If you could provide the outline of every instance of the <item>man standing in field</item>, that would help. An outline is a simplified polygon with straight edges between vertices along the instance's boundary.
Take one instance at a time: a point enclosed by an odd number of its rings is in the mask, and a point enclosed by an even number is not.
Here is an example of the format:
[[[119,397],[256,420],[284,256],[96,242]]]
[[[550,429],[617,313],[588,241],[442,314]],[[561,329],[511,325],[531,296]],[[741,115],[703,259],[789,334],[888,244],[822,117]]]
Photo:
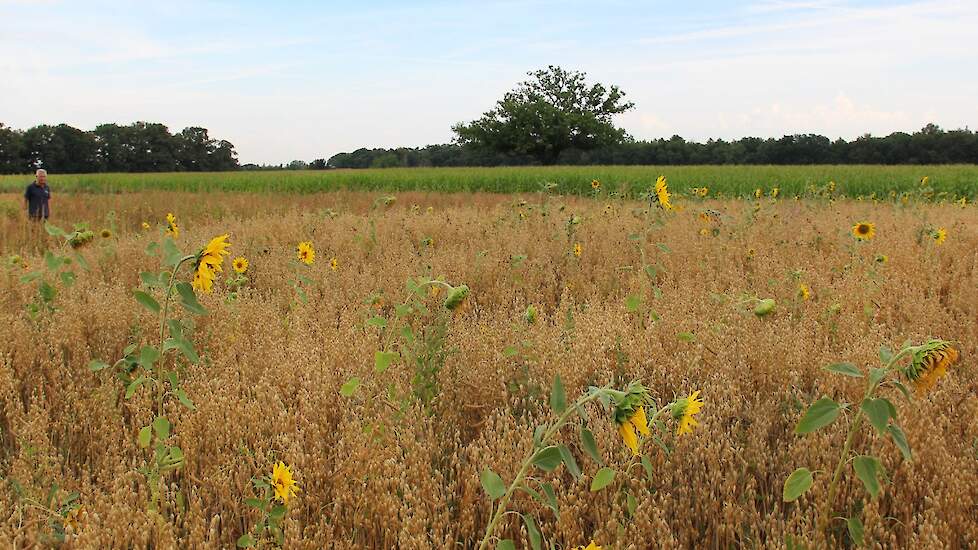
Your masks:
[[[24,196],[29,218],[34,221],[46,221],[49,216],[49,210],[50,190],[47,185],[47,172],[43,169],[37,169],[35,176],[35,181],[27,186]]]

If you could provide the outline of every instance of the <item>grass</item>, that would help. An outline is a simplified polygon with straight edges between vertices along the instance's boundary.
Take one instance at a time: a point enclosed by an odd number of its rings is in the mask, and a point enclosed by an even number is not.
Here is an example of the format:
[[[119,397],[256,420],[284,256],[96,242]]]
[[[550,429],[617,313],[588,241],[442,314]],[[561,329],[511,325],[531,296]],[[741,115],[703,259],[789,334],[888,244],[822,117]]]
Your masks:
[[[382,193],[338,192],[295,195],[153,191],[61,197],[54,212],[60,226],[86,221],[93,230],[113,229],[80,251],[90,267],[54,297],[55,311],[33,319],[25,312],[38,290],[20,276],[45,264],[40,252],[52,243],[46,233],[14,216],[0,221],[0,477],[0,539],[19,549],[43,544],[49,517],[16,504],[11,479],[40,499],[57,482],[56,500],[75,490],[81,505],[73,548],[228,548],[260,518],[245,504],[250,478],[267,474],[279,459],[292,466],[301,488],[283,523],[287,548],[475,548],[492,512],[479,478],[486,466],[510,482],[528,450],[535,425],[554,420],[547,401],[557,374],[571,397],[592,386],[639,378],[662,401],[700,389],[705,403],[693,433],[665,441],[672,453],[645,442],[655,475],[648,479],[597,407],[587,411],[604,464],[621,472],[613,485],[597,493],[588,488],[598,468],[575,443],[570,446],[584,472],[578,481],[563,467],[531,475],[556,487],[561,514],[519,493],[509,509],[535,515],[547,542],[568,549],[594,540],[605,548],[783,548],[787,537],[809,534],[845,433],[828,428],[801,439],[793,432],[806,403],[825,395],[854,404],[862,396],[859,385],[822,369],[841,360],[876,366],[879,347],[934,336],[954,341],[963,358],[933,392],[910,403],[893,398],[915,457],[905,461],[893,445],[860,435],[860,450],[881,457],[891,481],[873,501],[849,475],[835,507],[839,514],[862,514],[870,544],[906,548],[968,547],[978,536],[978,471],[974,443],[978,437],[978,375],[976,371],[978,207],[860,201],[676,199],[684,210],[658,218],[645,202],[554,196],[402,192],[388,209],[370,209]],[[168,408],[186,464],[171,475],[163,520],[147,511],[145,486],[136,470],[148,454],[135,445],[138,429],[152,421],[153,397],[145,391],[123,400],[118,380],[85,369],[91,358],[114,360],[128,343],[154,337],[152,316],[132,301],[142,271],[159,270],[157,260],[143,254],[169,211],[181,224],[180,246],[195,250],[215,235],[230,233],[233,255],[249,258],[248,281],[231,303],[223,282],[201,300],[210,314],[196,318],[193,338],[202,362],[180,365],[183,386],[198,408]],[[343,398],[339,389],[352,377],[371,378],[383,333],[367,320],[393,317],[408,278],[427,273],[472,288],[468,305],[452,317],[443,341],[432,343],[438,365],[424,403],[382,418],[390,429],[372,432],[365,393]],[[238,185],[311,184],[334,177],[415,176],[409,171],[221,175]],[[782,481],[800,463],[817,470],[815,487],[796,503],[782,503]],[[295,299],[295,244],[309,240],[316,248],[316,262],[305,270],[307,305]],[[415,372],[398,362],[383,377],[399,395],[412,395]],[[519,517],[512,513],[501,520],[498,535],[530,548]],[[777,308],[762,318],[737,300],[744,295],[775,299]],[[857,244],[849,231],[858,220],[875,223],[876,238]],[[195,182],[213,175],[147,175],[143,181]],[[562,172],[590,180],[582,170],[528,170],[526,182]],[[834,540],[815,541],[811,547],[848,547],[841,523]],[[925,231],[945,226],[948,240],[938,246]],[[875,173],[901,172],[912,186],[918,174],[909,168]],[[524,319],[530,303],[540,312],[534,324]],[[637,499],[631,514],[622,492],[625,488]],[[595,176],[656,171],[611,169]],[[690,167],[674,175],[718,173]],[[706,208],[719,213],[706,222],[698,216]],[[811,290],[809,300],[798,297],[801,282]],[[467,171],[419,171],[458,175]]]
[[[202,192],[223,191],[312,193],[333,190],[472,192],[510,193],[540,191],[547,182],[557,184],[557,191],[566,194],[589,194],[593,178],[601,181],[604,189],[634,196],[647,191],[659,175],[666,175],[672,189],[678,192],[704,186],[728,196],[746,196],[761,188],[766,191],[776,186],[787,195],[804,195],[811,189],[835,180],[841,194],[852,197],[900,193],[916,189],[922,177],[928,176],[934,191],[952,199],[964,196],[972,199],[978,196],[978,165],[906,166],[814,165],[810,166],[627,166],[452,168],[407,168],[355,170],[198,173],[96,174],[51,174],[50,180],[55,192],[112,193],[151,190]],[[0,191],[20,191],[30,180],[30,176],[0,176]]]

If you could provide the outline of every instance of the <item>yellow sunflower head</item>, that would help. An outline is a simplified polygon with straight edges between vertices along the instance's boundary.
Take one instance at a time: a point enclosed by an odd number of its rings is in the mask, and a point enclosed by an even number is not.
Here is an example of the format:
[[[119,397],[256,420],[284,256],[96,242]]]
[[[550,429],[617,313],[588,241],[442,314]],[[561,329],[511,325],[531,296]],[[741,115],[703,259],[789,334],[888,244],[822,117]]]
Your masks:
[[[798,297],[804,301],[810,299],[810,295],[811,295],[809,287],[804,283],[800,283],[798,289]]]
[[[871,240],[875,235],[875,224],[868,222],[857,222],[852,228],[852,233],[855,238],[859,240]]]
[[[572,548],[572,550],[602,550],[601,546],[596,545],[596,543],[592,540],[586,547],[584,546],[580,546]]]
[[[167,226],[166,233],[168,235],[175,239],[179,237],[179,228],[176,222],[176,219],[173,213],[168,213],[166,217]]]
[[[330,261],[330,267],[334,272],[338,270],[338,260],[336,257],[332,257]]]
[[[632,382],[621,396],[616,398],[614,417],[617,424],[619,433],[626,447],[632,452],[633,456],[638,456],[640,445],[638,435],[646,436],[650,435],[645,410],[645,406],[648,400],[647,389],[641,384],[637,382]]]
[[[100,235],[103,238],[107,238],[105,239],[111,238],[113,234],[111,230],[106,228],[101,230]]]
[[[593,190],[599,190],[601,186],[600,180],[594,179],[591,182],[591,186]]]
[[[677,437],[686,434],[691,433],[693,429],[699,423],[692,417],[699,413],[704,403],[699,397],[699,390],[693,392],[687,397],[677,400],[672,406],[672,418],[678,421],[676,432]]]
[[[945,228],[941,227],[936,229],[931,232],[931,236],[935,242],[935,243],[939,245],[944,243],[947,237],[947,232]]]
[[[315,251],[311,241],[305,241],[299,243],[297,247],[297,256],[300,261],[307,265],[312,265],[315,260]]]
[[[575,243],[574,247],[573,248],[573,252],[574,256],[580,258],[582,254],[583,250],[582,245],[579,243]]]
[[[293,496],[299,492],[298,484],[294,479],[290,468],[281,461],[274,465],[271,480],[271,484],[274,491],[274,499],[284,504],[288,504],[288,500]]]
[[[210,293],[211,292],[216,273],[221,272],[224,258],[231,253],[227,250],[230,246],[228,240],[229,234],[224,234],[213,239],[198,253],[192,285],[195,289]]]
[[[238,257],[233,260],[232,265],[233,269],[238,273],[242,274],[246,272],[248,268],[249,264],[248,260],[243,257]]]
[[[754,194],[755,198],[759,199],[760,198],[763,196],[763,190],[760,188],[756,188],[754,192]]]
[[[877,263],[884,264],[888,262],[888,256],[884,254],[880,254],[876,255],[875,260]]]
[[[780,188],[776,187],[771,190],[770,195],[773,198],[778,198],[780,193]]]
[[[145,221],[143,221],[141,225],[142,229],[145,230],[149,230],[151,227],[149,223]]]
[[[657,179],[655,185],[655,193],[659,206],[665,210],[673,210],[673,205],[671,204],[671,200],[667,182],[665,177],[660,175]]]
[[[918,393],[925,393],[934,387],[941,378],[946,375],[947,369],[958,361],[959,353],[949,342],[936,339],[932,339],[915,351],[911,362],[903,371],[904,376],[914,385]]]

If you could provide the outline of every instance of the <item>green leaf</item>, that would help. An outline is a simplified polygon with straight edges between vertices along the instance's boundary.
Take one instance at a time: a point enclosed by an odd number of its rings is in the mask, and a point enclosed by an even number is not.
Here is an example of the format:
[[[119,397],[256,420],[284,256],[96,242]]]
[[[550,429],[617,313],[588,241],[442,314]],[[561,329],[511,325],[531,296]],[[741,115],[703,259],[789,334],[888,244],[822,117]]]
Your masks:
[[[359,378],[354,377],[349,380],[341,386],[340,392],[341,396],[346,397],[351,397],[357,390],[360,384]]]
[[[242,548],[250,548],[255,546],[255,540],[251,535],[246,533],[238,538],[236,542],[237,547]]]
[[[562,461],[562,456],[557,446],[549,446],[535,453],[532,459],[532,463],[543,470],[548,471],[553,471],[556,467],[560,465]]]
[[[695,341],[695,334],[688,332],[684,332],[677,334],[678,339],[685,342],[691,342]]]
[[[860,378],[864,376],[863,372],[858,367],[851,363],[837,363],[832,365],[825,367],[827,371],[851,377]]]
[[[131,398],[137,388],[147,380],[144,376],[140,376],[130,382],[126,389],[124,396],[125,400]]]
[[[489,468],[485,468],[480,476],[480,480],[483,488],[492,500],[495,500],[502,497],[506,492],[506,488],[501,477]]]
[[[192,287],[189,283],[183,282],[179,282],[175,286],[180,296],[180,305],[192,313],[198,315],[202,315],[206,314],[206,309],[199,303]]]
[[[49,223],[45,221],[44,228],[48,234],[55,237],[66,238],[67,236],[64,230],[59,227]]]
[[[912,460],[912,453],[905,434],[899,426],[895,424],[891,424],[886,428],[893,441],[907,461]]]
[[[382,329],[387,327],[387,321],[384,317],[376,316],[366,321],[367,326],[373,326]]]
[[[183,389],[178,389],[174,391],[174,393],[181,404],[190,410],[196,410],[196,407],[192,400],[189,398]]]
[[[558,373],[555,377],[550,396],[550,406],[554,413],[558,415],[562,414],[566,409],[566,396],[560,376]]]
[[[281,521],[284,517],[287,511],[287,507],[282,504],[276,504],[269,513],[269,517],[277,521]]]
[[[163,241],[162,249],[163,253],[163,263],[171,267],[176,267],[184,257],[184,256],[177,247],[174,241],[171,237],[167,237]]]
[[[43,275],[43,273],[39,271],[32,271],[20,277],[19,281],[23,284],[31,283],[38,279],[40,279]]]
[[[399,358],[399,354],[397,352],[377,351],[375,353],[375,372],[380,374],[386,371],[392,363]]]
[[[886,432],[886,428],[890,418],[890,408],[885,399],[865,399],[861,404],[862,410],[878,433],[882,434]]]
[[[47,282],[43,281],[39,286],[39,293],[42,299],[46,303],[52,302],[57,294],[57,290],[53,287]]]
[[[801,419],[795,430],[795,434],[805,434],[813,432],[831,423],[839,416],[840,410],[839,404],[827,397],[823,397],[810,406]]]
[[[148,369],[152,369],[156,362],[160,360],[160,355],[157,349],[152,346],[145,345],[140,350],[140,355],[138,360],[139,364]]]
[[[648,479],[651,483],[653,480],[653,475],[654,473],[653,466],[650,460],[646,455],[642,455],[641,459],[641,463],[646,473]]]
[[[264,501],[256,498],[248,498],[243,502],[248,506],[259,509],[263,509],[265,505]]]
[[[893,379],[889,382],[900,391],[908,401],[912,401],[913,399],[912,395],[908,388],[902,383],[899,380]]]
[[[630,493],[626,493],[626,510],[629,517],[633,517],[637,509],[637,501],[635,497]]]
[[[63,271],[58,275],[63,285],[67,287],[73,285],[76,280],[76,277],[73,271]]]
[[[670,253],[671,249],[664,243],[657,243],[656,245],[662,252],[666,253]]]
[[[542,538],[540,533],[532,516],[524,513],[522,516],[527,528],[527,533],[530,540],[531,548],[534,550],[541,550],[542,546]]]
[[[170,423],[165,417],[159,416],[154,419],[152,423],[152,427],[158,440],[164,440],[168,438],[170,434]]]
[[[889,369],[881,368],[870,368],[870,384],[873,385],[877,384],[887,373]]]
[[[575,458],[567,446],[562,444],[557,447],[562,460],[568,470],[576,479],[580,478],[582,474]]]
[[[616,471],[607,467],[601,467],[595,475],[590,486],[590,491],[594,492],[602,490],[610,484],[614,479],[616,475]]]
[[[138,439],[138,445],[142,448],[147,448],[151,441],[152,434],[152,430],[151,426],[145,426],[139,430],[137,441]]]
[[[848,532],[855,545],[860,546],[864,545],[864,528],[861,521],[857,516],[846,519]]]
[[[515,545],[512,539],[502,539],[497,543],[496,550],[515,550]]]
[[[893,357],[894,353],[889,347],[885,346],[881,346],[879,350],[879,357],[881,364],[885,366],[889,364]]]
[[[874,498],[879,494],[881,487],[878,477],[882,470],[882,465],[876,457],[864,455],[860,455],[853,459],[853,467],[857,476],[863,483],[867,491]]]
[[[158,274],[151,272],[140,272],[139,276],[141,281],[143,285],[150,287],[161,287],[162,285]]]
[[[91,360],[87,366],[88,370],[92,372],[97,372],[104,369],[108,368],[110,365],[100,360]]]
[[[511,345],[506,347],[503,351],[503,355],[508,358],[511,358],[515,356],[519,353],[518,348],[515,346]]]
[[[813,473],[807,468],[802,467],[797,469],[786,478],[783,488],[783,502],[793,502],[810,489],[813,484]]]
[[[603,461],[598,450],[595,438],[592,432],[588,429],[582,426],[580,433],[580,437],[584,451],[599,465],[603,465]]]
[[[44,257],[45,264],[48,270],[52,272],[56,271],[62,266],[64,262],[64,258],[60,256],[55,255],[49,250],[45,252]]]
[[[200,360],[199,356],[193,347],[192,343],[188,339],[182,338],[175,339],[177,346],[188,361],[194,364],[198,364]]]
[[[542,483],[541,488],[547,500],[549,506],[555,514],[559,517],[559,510],[558,503],[555,492],[552,485],[549,483]]]
[[[630,312],[634,313],[638,311],[641,305],[641,296],[637,295],[631,295],[626,298],[625,303],[626,309]]]

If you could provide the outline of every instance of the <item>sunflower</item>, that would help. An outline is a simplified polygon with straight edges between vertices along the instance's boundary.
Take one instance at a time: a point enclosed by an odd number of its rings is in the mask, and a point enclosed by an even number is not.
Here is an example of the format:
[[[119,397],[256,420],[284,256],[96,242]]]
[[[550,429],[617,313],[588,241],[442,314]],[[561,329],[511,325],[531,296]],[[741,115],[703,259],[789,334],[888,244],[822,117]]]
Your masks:
[[[661,208],[665,210],[673,210],[673,207],[670,201],[670,196],[666,179],[664,176],[659,176],[656,181],[655,186],[655,191],[658,202]]]
[[[676,432],[677,437],[691,432],[698,423],[692,416],[699,413],[704,403],[698,396],[701,391],[698,390],[693,392],[688,397],[677,400],[673,405],[672,410],[673,418],[678,421]]]
[[[112,231],[106,228],[101,230],[100,235],[103,238],[107,239],[112,237]]]
[[[284,504],[288,503],[289,498],[299,492],[298,486],[289,467],[281,461],[274,465],[271,481],[274,491],[274,499],[279,501]]]
[[[573,252],[574,256],[580,258],[582,254],[583,250],[582,245],[579,243],[575,243],[574,247],[573,248]]]
[[[754,192],[754,195],[756,199],[760,199],[763,195],[763,190],[760,188],[756,188]]]
[[[623,421],[619,421],[619,431],[624,443],[632,452],[634,456],[639,456],[639,444],[636,432],[644,436],[650,435],[643,405],[635,408],[633,413]]]
[[[238,257],[233,260],[232,265],[233,268],[237,273],[242,274],[246,272],[248,268],[249,264],[248,260],[243,257]]]
[[[805,301],[809,299],[811,294],[808,286],[804,283],[800,283],[798,289],[797,295],[801,300]]]
[[[639,455],[639,443],[638,434],[645,436],[650,435],[645,410],[645,404],[647,400],[647,390],[639,382],[632,382],[616,401],[615,406],[614,417],[617,424],[619,433],[625,445],[635,457]]]
[[[885,264],[888,260],[888,256],[883,254],[879,254],[875,257],[875,261],[878,263]]]
[[[780,193],[780,188],[776,187],[771,190],[770,194],[771,198],[778,198]]]
[[[575,547],[571,550],[602,550],[602,547],[599,546],[592,540],[586,547],[582,546]]]
[[[945,228],[941,227],[931,232],[931,237],[934,239],[935,243],[939,245],[944,243],[947,237],[947,232]]]
[[[78,507],[72,508],[65,513],[63,522],[65,527],[70,527],[76,534],[79,530],[79,518],[85,508],[82,506],[76,506]]]
[[[932,339],[917,350],[914,354],[911,364],[903,371],[906,378],[913,383],[918,393],[924,393],[933,388],[936,384],[946,373],[947,369],[958,361],[959,353],[950,343],[942,340]]]
[[[143,221],[141,225],[142,229],[145,230],[149,230],[151,227],[149,223],[145,221]]]
[[[166,217],[167,225],[166,234],[171,236],[175,239],[179,237],[179,228],[176,223],[176,218],[172,213],[168,213]]]
[[[196,289],[209,293],[212,289],[213,283],[217,273],[222,271],[222,266],[225,256],[230,254],[227,248],[231,246],[227,240],[230,235],[226,234],[213,238],[198,254],[192,286]]]
[[[851,229],[853,236],[859,240],[871,240],[875,235],[875,226],[873,223],[865,222],[858,222]]]
[[[960,206],[960,207],[964,208],[967,204],[967,197],[961,197],[961,198],[954,202]]]
[[[923,176],[920,181],[920,185],[923,186],[927,186],[929,182],[929,177],[927,176]]]
[[[312,265],[315,260],[315,251],[311,242],[309,241],[299,242],[297,246],[297,256],[299,260],[307,265]]]
[[[330,261],[330,267],[334,272],[338,270],[338,262],[337,258],[333,257]]]
[[[592,189],[596,191],[600,189],[601,185],[600,181],[596,179],[591,180],[591,185]]]

